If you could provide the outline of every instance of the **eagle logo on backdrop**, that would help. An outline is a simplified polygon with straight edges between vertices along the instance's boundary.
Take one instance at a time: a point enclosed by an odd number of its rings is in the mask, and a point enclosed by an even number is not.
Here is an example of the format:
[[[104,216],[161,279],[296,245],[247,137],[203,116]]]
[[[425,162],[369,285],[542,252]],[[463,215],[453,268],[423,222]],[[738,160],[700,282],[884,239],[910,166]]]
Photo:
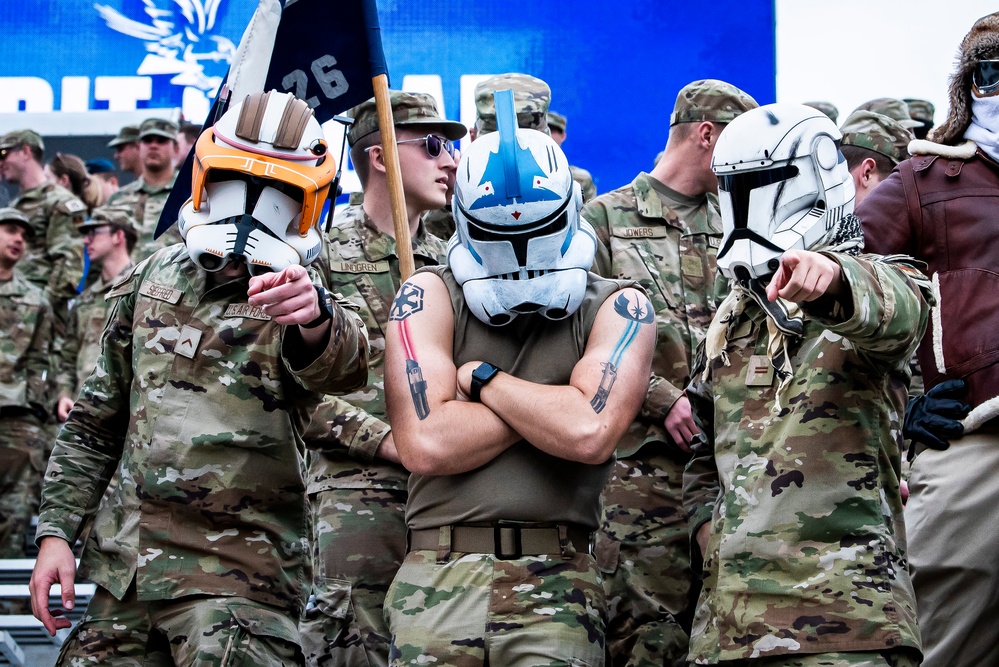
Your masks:
[[[137,69],[137,75],[171,75],[170,84],[196,88],[211,94],[218,89],[236,51],[236,45],[229,39],[213,32],[216,27],[216,18],[223,0],[142,0],[146,17],[140,20],[126,16],[109,5],[95,4],[95,8],[110,28],[118,32],[144,41],[147,54]]]

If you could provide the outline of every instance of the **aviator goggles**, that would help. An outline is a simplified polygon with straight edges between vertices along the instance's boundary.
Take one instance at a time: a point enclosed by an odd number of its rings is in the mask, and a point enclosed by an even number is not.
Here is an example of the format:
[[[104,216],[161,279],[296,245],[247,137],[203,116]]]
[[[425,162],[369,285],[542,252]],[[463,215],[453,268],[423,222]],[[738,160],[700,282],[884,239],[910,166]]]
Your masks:
[[[981,96],[990,96],[999,92],[999,60],[983,60],[978,62],[973,73],[973,84],[975,88]]]
[[[397,141],[396,144],[416,143],[423,142],[428,155],[432,158],[438,158],[441,154],[444,149],[454,160],[456,152],[454,145],[451,141],[432,134],[429,134],[424,137]],[[365,152],[370,151],[374,146],[365,149]]]

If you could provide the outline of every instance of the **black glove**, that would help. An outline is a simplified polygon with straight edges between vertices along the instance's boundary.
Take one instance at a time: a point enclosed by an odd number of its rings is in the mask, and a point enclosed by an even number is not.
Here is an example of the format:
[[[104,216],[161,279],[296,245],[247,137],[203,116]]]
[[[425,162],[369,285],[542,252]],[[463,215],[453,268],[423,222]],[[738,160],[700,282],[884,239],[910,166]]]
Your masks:
[[[944,450],[948,448],[950,439],[963,435],[963,426],[958,420],[965,418],[971,411],[971,405],[956,399],[964,397],[966,390],[966,383],[958,378],[940,383],[924,394],[910,399],[906,411],[903,427],[903,436],[908,439],[919,442],[933,449]]]

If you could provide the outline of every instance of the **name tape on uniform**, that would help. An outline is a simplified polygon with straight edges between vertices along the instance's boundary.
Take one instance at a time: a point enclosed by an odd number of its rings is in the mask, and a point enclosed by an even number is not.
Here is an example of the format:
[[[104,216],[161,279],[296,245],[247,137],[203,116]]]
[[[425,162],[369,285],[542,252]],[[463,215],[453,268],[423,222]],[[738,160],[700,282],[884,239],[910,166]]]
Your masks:
[[[140,285],[139,293],[156,300],[163,301],[172,304],[177,304],[182,296],[183,291],[146,281]]]
[[[229,304],[224,313],[224,318],[240,317],[264,321],[270,321],[272,317],[267,315],[261,307],[248,304]]]

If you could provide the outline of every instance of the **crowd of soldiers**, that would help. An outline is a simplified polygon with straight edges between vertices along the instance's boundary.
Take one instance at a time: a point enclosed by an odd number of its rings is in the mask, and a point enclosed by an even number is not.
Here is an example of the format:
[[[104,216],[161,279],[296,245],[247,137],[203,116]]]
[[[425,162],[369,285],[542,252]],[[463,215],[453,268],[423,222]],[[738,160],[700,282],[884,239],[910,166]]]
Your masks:
[[[988,296],[996,271],[989,224],[999,188],[999,13],[979,19],[962,44],[946,122],[935,129],[932,103],[883,97],[859,106],[837,128],[838,112],[829,102],[764,105],[727,81],[695,80],[678,91],[663,153],[629,184],[598,196],[590,173],[565,161],[566,118],[550,110],[552,90],[528,74],[500,74],[477,85],[474,128],[442,118],[431,96],[392,90],[390,98],[416,275],[401,277],[387,167],[374,99],[350,109],[349,154],[362,188],[323,230],[311,196],[324,197],[333,174],[308,109],[291,96],[253,96],[199,142],[197,129],[154,117],[112,139],[119,170],[136,178],[118,190],[113,164],[61,155],[45,165],[43,137],[27,129],[0,137],[0,172],[19,192],[0,216],[0,452],[6,458],[0,491],[0,557],[23,557],[31,518],[38,515],[39,564],[32,585],[34,611],[50,631],[69,625],[48,610],[48,587],[62,581],[64,605],[72,607],[73,551],[84,544],[81,571],[99,590],[59,661],[110,664],[229,664],[234,651],[257,664],[362,665],[831,665],[999,665],[999,637],[990,614],[999,586],[990,507],[999,394]],[[295,238],[323,240],[308,270],[292,262],[261,273],[268,241],[252,234],[268,226],[258,202],[302,211]],[[784,248],[774,231],[799,175],[822,184],[794,229],[803,242]],[[194,152],[194,193],[176,226],[153,238],[180,163]],[[308,177],[268,189],[274,170],[229,177],[245,154],[292,162]],[[246,243],[218,267],[211,225],[229,225]],[[552,208],[521,193],[510,180],[529,172],[519,183],[565,183]],[[494,248],[513,215],[511,264]],[[552,250],[538,230],[565,223]],[[292,200],[286,184],[321,183]],[[752,204],[764,192],[776,193],[768,211]],[[292,141],[283,123],[299,117]]]

